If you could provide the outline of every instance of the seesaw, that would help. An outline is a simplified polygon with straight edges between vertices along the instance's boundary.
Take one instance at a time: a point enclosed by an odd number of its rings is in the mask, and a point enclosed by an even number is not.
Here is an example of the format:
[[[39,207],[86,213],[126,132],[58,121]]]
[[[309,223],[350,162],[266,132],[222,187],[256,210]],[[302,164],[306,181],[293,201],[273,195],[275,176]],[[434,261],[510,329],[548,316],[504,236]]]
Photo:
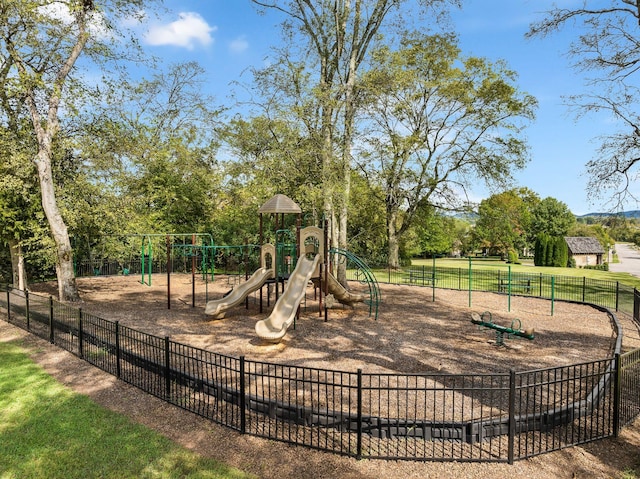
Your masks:
[[[492,329],[496,331],[496,345],[500,346],[504,345],[504,334],[516,336],[530,340],[534,340],[534,332],[533,328],[525,330],[521,329],[521,321],[517,318],[513,320],[510,327],[499,325],[492,322],[490,312],[486,311],[481,316],[474,312],[471,315],[471,322],[482,327]],[[485,315],[488,315],[489,321],[485,320]]]

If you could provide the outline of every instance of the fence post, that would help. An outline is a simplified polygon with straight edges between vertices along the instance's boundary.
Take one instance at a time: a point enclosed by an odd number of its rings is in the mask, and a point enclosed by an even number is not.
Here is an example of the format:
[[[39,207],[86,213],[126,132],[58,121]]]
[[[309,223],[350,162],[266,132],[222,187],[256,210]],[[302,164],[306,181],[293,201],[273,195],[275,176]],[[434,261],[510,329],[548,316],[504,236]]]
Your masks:
[[[508,312],[512,311],[511,310],[511,302],[512,284],[511,265],[508,265]]]
[[[79,344],[78,349],[80,359],[84,359],[83,352],[83,321],[82,308],[79,308],[78,313],[78,338]]]
[[[622,376],[621,358],[619,353],[616,353],[614,360],[615,373],[614,378],[614,383],[613,426],[614,431],[613,432],[614,437],[619,437],[620,427],[621,388]]]
[[[618,312],[619,310],[619,301],[620,285],[619,281],[616,281],[616,286],[615,305],[615,311]]]
[[[551,279],[551,316],[555,315],[554,314],[555,294],[555,276],[552,276]]]
[[[432,285],[432,300],[434,303],[436,299],[435,296],[436,296],[435,292],[436,286],[435,288],[436,280],[436,257],[434,253],[433,257],[432,266],[432,279],[431,277]]]
[[[582,293],[582,303],[586,302],[585,301],[586,293],[586,276],[583,276]]]
[[[164,340],[165,344],[165,396],[167,401],[171,402],[170,396],[171,392],[171,388],[170,365],[170,341],[169,336],[165,336]]]
[[[11,323],[11,315],[10,296],[10,292],[11,288],[9,287],[8,286],[6,291],[7,299],[7,322]]]
[[[29,295],[29,291],[25,289],[24,294],[25,292],[25,303],[26,323],[26,327],[27,331],[30,331],[30,308]]]
[[[471,256],[469,256],[468,261],[469,261],[468,272],[468,280],[469,292],[468,290],[469,296],[469,302],[468,300],[469,307],[471,307],[472,299],[472,260]]]
[[[49,295],[49,340],[51,344],[54,344],[54,331],[53,318],[54,314],[53,307],[53,297]]]
[[[543,275],[544,274],[540,273],[539,290],[539,297],[542,297],[542,293],[543,279]]]
[[[358,369],[357,372],[357,434],[356,455],[356,459],[359,460],[362,458],[362,369]]]
[[[245,356],[240,356],[240,396],[239,400],[240,412],[240,432],[245,435],[246,432],[246,395],[245,372]]]
[[[516,372],[512,369],[509,374],[509,406],[508,414],[509,418],[508,437],[508,464],[514,464],[514,448],[516,430],[515,419],[515,407],[516,385]]]
[[[115,334],[116,356],[116,376],[119,380],[121,377],[121,362],[120,339],[120,332],[119,321],[115,321]]]

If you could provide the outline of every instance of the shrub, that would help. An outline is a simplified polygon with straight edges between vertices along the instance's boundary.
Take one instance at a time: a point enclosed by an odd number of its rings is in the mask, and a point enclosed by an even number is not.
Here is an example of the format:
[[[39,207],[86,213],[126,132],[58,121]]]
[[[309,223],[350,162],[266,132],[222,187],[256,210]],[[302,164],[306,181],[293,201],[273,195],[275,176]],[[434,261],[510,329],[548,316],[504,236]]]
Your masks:
[[[520,264],[518,253],[514,250],[509,250],[507,256],[507,262],[513,264]]]

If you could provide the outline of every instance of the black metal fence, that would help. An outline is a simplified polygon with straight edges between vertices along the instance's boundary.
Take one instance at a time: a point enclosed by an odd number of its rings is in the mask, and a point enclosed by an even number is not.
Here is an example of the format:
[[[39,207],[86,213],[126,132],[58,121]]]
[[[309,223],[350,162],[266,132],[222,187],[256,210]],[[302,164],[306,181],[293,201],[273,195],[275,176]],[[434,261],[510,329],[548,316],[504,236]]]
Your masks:
[[[94,316],[50,298],[7,288],[0,293],[0,309],[8,321],[77,355],[90,363],[147,392],[185,409],[240,432],[357,458],[456,461],[482,461],[509,462],[615,435],[639,415],[640,350],[592,362],[532,371],[497,374],[386,374],[328,370],[260,362],[218,354],[145,333]],[[609,312],[618,336],[617,349],[621,338],[616,316]]]
[[[573,276],[551,275],[541,273],[511,272],[500,269],[482,269],[474,265],[467,268],[435,267],[428,265],[422,265],[396,270],[390,269],[374,270],[377,281],[384,283],[433,287],[437,289],[448,289],[481,292],[490,292],[535,297],[551,300],[569,301],[594,304],[618,311],[633,313],[634,297],[634,288],[614,281]],[[354,272],[348,272],[348,279],[358,280]]]

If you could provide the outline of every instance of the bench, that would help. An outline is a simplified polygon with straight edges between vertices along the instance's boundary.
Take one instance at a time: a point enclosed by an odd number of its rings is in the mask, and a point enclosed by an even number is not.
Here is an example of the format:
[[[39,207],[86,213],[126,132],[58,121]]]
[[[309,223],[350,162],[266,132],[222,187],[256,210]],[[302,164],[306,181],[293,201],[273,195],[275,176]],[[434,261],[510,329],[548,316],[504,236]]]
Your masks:
[[[531,280],[527,279],[528,280],[521,280],[511,281],[511,292],[517,291],[515,292],[531,293]],[[500,279],[499,281],[498,288],[499,292],[509,292],[509,279]]]
[[[422,285],[431,284],[435,285],[437,280],[431,272],[419,270],[410,270],[409,277],[410,283],[421,283]]]

